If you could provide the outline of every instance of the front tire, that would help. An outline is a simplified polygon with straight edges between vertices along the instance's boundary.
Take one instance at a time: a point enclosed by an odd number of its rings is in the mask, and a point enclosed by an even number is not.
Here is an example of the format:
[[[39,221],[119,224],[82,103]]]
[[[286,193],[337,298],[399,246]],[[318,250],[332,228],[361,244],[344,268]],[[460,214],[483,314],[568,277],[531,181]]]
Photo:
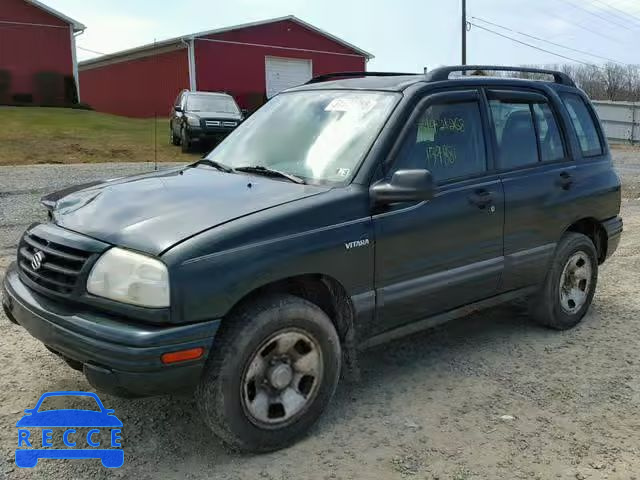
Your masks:
[[[206,423],[229,447],[243,451],[262,452],[283,448],[304,435],[320,416],[334,394],[339,379],[341,364],[341,348],[338,335],[330,319],[318,306],[301,298],[290,295],[276,295],[262,298],[248,305],[226,318],[206,365],[204,374],[196,391],[196,401]]]
[[[191,150],[191,140],[188,133],[185,128],[182,128],[181,133],[180,141],[181,149],[182,153],[189,153]]]
[[[565,330],[573,327],[581,321],[591,304],[596,289],[598,272],[598,257],[594,244],[589,238],[582,234],[570,232],[564,235],[558,244],[553,262],[542,287],[536,296],[531,300],[531,310],[534,320],[539,324],[558,330]]]
[[[174,133],[173,128],[170,128],[170,144],[174,146],[179,146],[181,143],[180,137],[176,136]]]

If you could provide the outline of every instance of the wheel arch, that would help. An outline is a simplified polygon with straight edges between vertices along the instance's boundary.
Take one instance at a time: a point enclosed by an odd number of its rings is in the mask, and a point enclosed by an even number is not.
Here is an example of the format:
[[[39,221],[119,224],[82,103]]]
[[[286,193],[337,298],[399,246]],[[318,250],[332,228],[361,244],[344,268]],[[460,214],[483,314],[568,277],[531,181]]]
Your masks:
[[[223,318],[223,322],[236,311],[259,297],[279,293],[286,293],[300,297],[318,306],[330,318],[339,336],[343,349],[345,363],[352,375],[357,375],[356,356],[355,308],[351,299],[343,285],[336,279],[325,274],[315,273],[297,275],[276,280],[256,288],[247,293],[235,303]]]
[[[607,233],[601,222],[592,217],[586,217],[573,222],[564,232],[571,232],[580,233],[588,237],[594,243],[598,257],[598,263],[602,264],[606,258],[608,238]]]

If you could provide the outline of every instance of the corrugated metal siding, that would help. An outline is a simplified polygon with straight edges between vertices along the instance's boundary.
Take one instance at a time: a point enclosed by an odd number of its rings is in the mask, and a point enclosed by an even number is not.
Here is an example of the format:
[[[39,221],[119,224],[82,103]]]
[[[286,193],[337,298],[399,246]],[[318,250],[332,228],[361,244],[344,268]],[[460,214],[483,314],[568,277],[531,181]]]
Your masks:
[[[255,109],[266,100],[265,56],[312,60],[314,75],[340,71],[365,70],[365,58],[344,45],[291,21],[286,21],[252,27],[208,36],[215,41],[195,39],[195,54],[197,89],[205,91],[225,91],[233,95],[242,108]],[[135,117],[151,117],[155,115],[167,115],[177,94],[181,89],[189,88],[188,56],[186,47],[178,51],[126,60],[110,59],[100,66],[80,66],[80,81],[83,100],[99,111]],[[144,55],[149,52],[141,51],[134,55]],[[277,45],[277,47],[265,47],[259,45]]]
[[[310,30],[299,24],[290,20],[283,20],[283,21],[215,34],[204,37],[213,39],[249,43],[255,43],[314,50],[326,51],[347,54],[357,54],[353,50],[315,31]]]
[[[148,118],[155,116],[167,116],[179,91],[189,88],[188,57],[186,48],[127,61],[79,71],[82,94],[82,99],[98,111],[131,117]]]
[[[640,142],[640,103],[628,102],[598,101],[593,101],[594,108],[597,112],[606,135],[609,140],[616,142],[630,142],[635,143]]]
[[[308,59],[312,61],[313,76],[340,71],[362,71],[366,69],[365,57],[357,55],[350,49],[330,39],[290,21],[285,21],[204,37],[214,40],[241,42],[243,44],[215,42],[196,38],[195,47],[197,82],[198,90],[215,91],[225,91],[234,96],[242,108],[255,109],[266,101],[266,85],[265,56],[299,59]],[[285,48],[255,46],[257,45],[277,45]]]
[[[65,103],[65,88],[63,76],[73,76],[73,66],[69,25],[64,22],[21,0],[0,0],[2,4],[0,11],[0,71],[0,103],[12,103],[14,95],[31,95],[34,103]],[[41,26],[5,23],[1,22],[37,23],[50,26]]]

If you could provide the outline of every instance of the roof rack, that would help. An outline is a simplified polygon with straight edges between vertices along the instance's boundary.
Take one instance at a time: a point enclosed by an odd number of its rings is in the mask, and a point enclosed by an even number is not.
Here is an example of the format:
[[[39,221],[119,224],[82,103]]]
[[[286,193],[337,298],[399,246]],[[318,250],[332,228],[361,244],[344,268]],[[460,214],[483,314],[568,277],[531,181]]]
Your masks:
[[[330,73],[317,76],[309,80],[306,84],[312,84],[339,78],[351,78],[372,76],[375,77],[407,76],[423,75],[419,73],[382,72],[358,71],[349,71],[347,72],[342,72]]]
[[[525,67],[502,66],[490,65],[466,65],[462,66],[448,66],[435,69],[426,74],[427,81],[443,81],[449,79],[449,75],[453,72],[482,71],[486,70],[493,71],[498,71],[521,72],[546,74],[554,77],[554,83],[575,87],[574,81],[566,74],[562,72],[554,70]]]

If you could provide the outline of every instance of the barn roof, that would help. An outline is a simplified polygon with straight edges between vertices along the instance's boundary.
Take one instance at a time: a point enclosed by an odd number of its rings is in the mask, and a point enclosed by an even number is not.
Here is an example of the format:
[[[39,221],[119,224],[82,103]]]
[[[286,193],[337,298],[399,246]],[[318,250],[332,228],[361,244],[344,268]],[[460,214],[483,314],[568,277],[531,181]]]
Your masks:
[[[52,15],[69,24],[74,28],[74,32],[81,31],[87,29],[85,25],[67,16],[48,6],[37,0],[24,0],[28,3]]]
[[[93,58],[79,63],[79,67],[86,67],[106,61],[119,59],[121,57],[136,57],[144,52],[177,44],[192,39],[237,30],[284,21],[291,21],[297,23],[305,28],[316,32],[354,51],[356,54],[361,55],[368,59],[374,58],[373,55],[327,32],[304,21],[293,15],[286,16],[242,24],[180,36],[157,42]]]

